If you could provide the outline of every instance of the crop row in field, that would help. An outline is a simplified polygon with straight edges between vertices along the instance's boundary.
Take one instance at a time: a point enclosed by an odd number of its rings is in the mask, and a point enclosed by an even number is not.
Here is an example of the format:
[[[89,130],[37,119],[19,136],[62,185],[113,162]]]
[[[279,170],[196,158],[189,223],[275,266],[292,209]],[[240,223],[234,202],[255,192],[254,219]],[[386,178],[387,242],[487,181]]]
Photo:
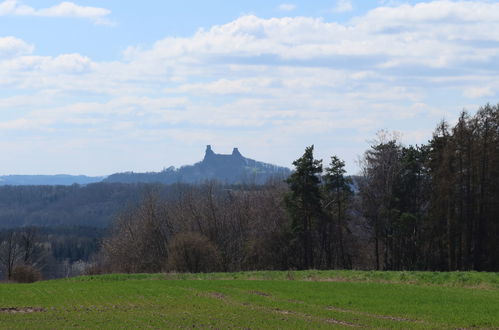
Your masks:
[[[13,284],[0,284],[0,327],[4,328],[119,327],[204,327],[227,328],[235,327],[252,328],[299,328],[364,327],[397,328],[464,328],[475,327],[490,328],[499,327],[499,290],[492,288],[468,288],[464,287],[420,284],[383,283],[379,280],[340,280],[336,277],[317,277],[319,273],[311,272],[267,272],[255,273],[187,275],[168,275],[168,277],[186,277],[191,279],[177,280],[166,280],[167,275],[111,275],[42,282],[27,285]],[[295,280],[284,280],[278,278],[292,275]],[[306,280],[313,274],[318,281]],[[194,280],[195,277],[219,279]],[[270,277],[274,279],[262,280],[257,277]],[[244,279],[222,279],[233,276]],[[296,280],[303,275],[305,280]],[[355,277],[355,272],[351,272],[350,276]]]

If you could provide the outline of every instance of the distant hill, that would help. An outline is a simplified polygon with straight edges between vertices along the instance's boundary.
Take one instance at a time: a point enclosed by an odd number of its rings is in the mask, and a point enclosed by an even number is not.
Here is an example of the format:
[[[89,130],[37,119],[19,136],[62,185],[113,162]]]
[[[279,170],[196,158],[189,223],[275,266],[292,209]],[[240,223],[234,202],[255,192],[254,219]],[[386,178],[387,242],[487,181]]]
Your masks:
[[[160,172],[136,173],[132,172],[118,173],[109,176],[102,182],[119,183],[160,183],[167,184],[179,182],[195,184],[211,180],[215,180],[225,184],[262,184],[272,179],[283,179],[289,176],[291,172],[289,168],[274,165],[253,160],[242,156],[238,148],[234,148],[232,154],[218,154],[214,153],[210,145],[208,145],[203,160],[193,165],[184,166],[177,169],[171,167]]]
[[[195,184],[213,180],[225,184],[263,184],[273,179],[283,179],[289,176],[291,172],[289,168],[274,165],[243,157],[236,147],[231,154],[215,154],[208,144],[203,160],[193,165],[183,166],[177,169],[170,167],[160,172],[152,172],[140,173],[130,172],[116,173],[107,177],[103,176],[93,177],[81,175],[77,176],[69,175],[8,175],[0,176],[0,186],[35,186],[54,185],[69,186],[74,184],[85,185],[101,182],[114,183],[160,183],[164,184],[179,183],[186,183]]]
[[[0,176],[0,186],[11,185],[68,185],[77,184],[84,185],[88,184],[102,181],[104,177],[92,177],[81,175],[77,176],[67,175],[8,175],[4,176]]]
[[[76,226],[105,227],[109,225],[117,214],[122,211],[128,206],[137,204],[144,194],[151,189],[148,185],[138,184],[134,185],[128,184],[116,184],[96,183],[87,185],[53,186],[44,185],[34,186],[0,186],[0,229],[30,226],[50,227],[59,226]],[[173,189],[165,185],[161,190]]]

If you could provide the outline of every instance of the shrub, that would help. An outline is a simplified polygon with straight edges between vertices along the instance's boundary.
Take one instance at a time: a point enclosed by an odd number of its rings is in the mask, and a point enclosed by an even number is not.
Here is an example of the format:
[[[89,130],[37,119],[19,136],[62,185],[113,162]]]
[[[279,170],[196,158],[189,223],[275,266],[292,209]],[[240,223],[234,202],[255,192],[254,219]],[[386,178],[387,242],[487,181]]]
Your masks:
[[[179,272],[189,272],[193,273],[206,272],[213,272],[219,270],[220,266],[220,255],[216,246],[205,236],[201,234],[193,232],[186,232],[175,235],[168,245],[168,266],[169,270]]]
[[[94,263],[86,266],[83,272],[83,275],[87,276],[94,275],[100,275],[108,273],[103,265],[98,263]]]
[[[40,272],[32,266],[28,265],[19,265],[14,268],[12,272],[11,279],[13,281],[20,283],[32,283],[38,281],[42,279],[42,276]]]

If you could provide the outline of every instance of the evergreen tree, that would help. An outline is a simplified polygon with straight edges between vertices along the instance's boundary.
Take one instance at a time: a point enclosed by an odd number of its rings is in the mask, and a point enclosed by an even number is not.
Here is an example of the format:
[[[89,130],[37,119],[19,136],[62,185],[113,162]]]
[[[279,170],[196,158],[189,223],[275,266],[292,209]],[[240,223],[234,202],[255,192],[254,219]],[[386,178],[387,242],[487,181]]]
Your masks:
[[[401,164],[400,160],[402,147],[398,141],[396,134],[388,135],[387,132],[380,131],[370,150],[366,151],[361,164],[363,173],[359,186],[362,203],[362,207],[364,215],[373,229],[376,269],[390,269],[393,267],[394,233],[394,226],[399,215],[399,211],[395,208],[396,197],[394,193],[395,185],[399,176]]]
[[[423,232],[423,225],[428,213],[428,203],[429,179],[428,170],[426,166],[428,154],[428,148],[424,146],[410,146],[402,148],[400,163],[400,169],[398,177],[395,183],[394,193],[395,197],[395,205],[394,207],[399,215],[393,226],[393,263],[392,268],[399,270],[411,270],[420,268],[424,262],[422,254],[421,243]]]
[[[351,268],[351,262],[345,251],[344,236],[344,232],[346,228],[346,222],[347,212],[353,193],[351,187],[352,181],[349,177],[345,177],[345,163],[336,156],[332,156],[330,164],[325,170],[325,174],[323,178],[324,182],[324,187],[325,203],[324,208],[328,214],[327,221],[326,237],[324,241],[326,242],[326,262],[327,268],[337,267],[346,268]]]
[[[305,152],[302,157],[293,162],[295,169],[291,176],[286,180],[289,186],[291,191],[287,196],[286,201],[287,207],[292,219],[292,227],[295,237],[294,241],[298,247],[300,261],[297,266],[301,269],[308,269],[314,266],[314,241],[313,233],[315,226],[322,215],[320,184],[320,175],[322,172],[322,160],[316,160],[313,156],[313,145],[306,148]]]

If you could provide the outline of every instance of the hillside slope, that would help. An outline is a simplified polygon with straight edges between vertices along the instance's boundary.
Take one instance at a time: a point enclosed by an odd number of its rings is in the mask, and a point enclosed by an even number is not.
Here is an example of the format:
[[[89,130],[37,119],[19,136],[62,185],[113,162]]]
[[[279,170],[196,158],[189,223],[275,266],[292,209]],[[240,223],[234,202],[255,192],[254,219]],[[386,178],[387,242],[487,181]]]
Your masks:
[[[206,149],[204,157],[202,161],[192,165],[183,166],[178,169],[171,167],[160,172],[139,173],[129,172],[113,174],[106,178],[103,182],[136,183],[140,182],[147,183],[162,183],[167,184],[180,182],[183,183],[191,183],[195,184],[213,180],[226,184],[261,184],[273,179],[284,179],[291,173],[290,169],[258,161],[242,156],[238,149],[234,148],[232,154],[215,154],[209,144]]]

